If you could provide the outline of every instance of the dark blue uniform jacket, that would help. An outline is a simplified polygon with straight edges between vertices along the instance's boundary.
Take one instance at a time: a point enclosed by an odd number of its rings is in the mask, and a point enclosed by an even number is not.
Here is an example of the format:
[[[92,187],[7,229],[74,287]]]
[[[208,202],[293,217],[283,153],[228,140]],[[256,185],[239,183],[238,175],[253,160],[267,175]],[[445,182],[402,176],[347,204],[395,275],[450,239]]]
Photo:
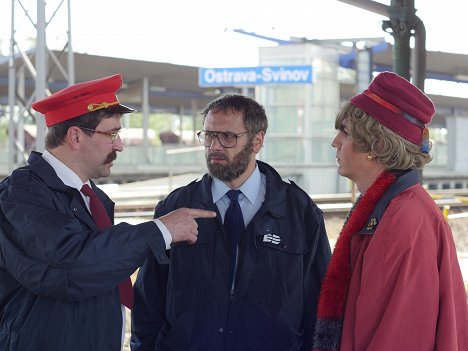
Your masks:
[[[316,318],[316,308],[321,282],[330,257],[330,249],[324,226],[322,213],[305,192],[295,185],[283,182],[278,174],[268,165],[258,161],[260,171],[266,175],[266,198],[262,206],[247,227],[240,244],[239,265],[235,291],[231,291],[229,276],[228,242],[219,215],[214,219],[199,219],[199,236],[195,245],[183,243],[173,245],[170,251],[170,267],[158,265],[149,257],[139,273],[135,287],[136,298],[133,313],[132,350],[185,351],[261,350],[266,351],[310,350]],[[203,179],[176,190],[156,207],[156,217],[183,206],[218,211],[213,203],[211,191],[211,178],[205,174]]]
[[[52,168],[37,152],[30,157],[29,166],[16,170],[0,184],[0,351],[91,351],[120,350],[122,323],[121,309],[117,285],[136,270],[151,253],[161,260],[167,260],[164,241],[155,224],[150,222],[134,226],[123,223],[103,231],[98,231],[78,191],[63,184]],[[113,204],[107,196],[93,185],[94,189],[107,209],[109,216],[113,219]]]

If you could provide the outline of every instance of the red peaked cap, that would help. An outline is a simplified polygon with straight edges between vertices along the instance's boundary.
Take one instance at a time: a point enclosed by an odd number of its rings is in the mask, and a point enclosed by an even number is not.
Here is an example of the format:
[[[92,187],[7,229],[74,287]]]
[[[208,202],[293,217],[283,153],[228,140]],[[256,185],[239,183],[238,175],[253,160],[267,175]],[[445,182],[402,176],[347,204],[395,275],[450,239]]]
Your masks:
[[[32,104],[33,109],[45,115],[45,120],[48,127],[87,113],[98,110],[105,109],[117,113],[130,113],[136,110],[121,104],[115,94],[122,87],[122,78],[121,74],[116,74],[111,76],[76,84],[61,90],[48,97],[36,102]]]
[[[407,140],[419,146],[422,141],[422,133],[426,124],[430,123],[435,113],[435,108],[433,103],[422,91],[402,77],[392,72],[382,72],[373,79],[367,90],[351,98],[350,102],[364,111],[390,129]]]

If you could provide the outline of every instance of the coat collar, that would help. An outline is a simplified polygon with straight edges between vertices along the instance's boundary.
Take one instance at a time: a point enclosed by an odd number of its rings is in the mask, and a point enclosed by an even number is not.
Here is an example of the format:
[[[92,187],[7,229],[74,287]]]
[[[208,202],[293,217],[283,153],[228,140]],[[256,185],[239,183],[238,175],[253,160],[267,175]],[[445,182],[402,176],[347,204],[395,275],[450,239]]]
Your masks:
[[[28,160],[29,168],[42,179],[46,182],[48,186],[56,190],[68,192],[75,189],[65,185],[57,175],[55,171],[51,165],[46,161],[42,158],[42,154],[33,150]]]
[[[264,162],[257,160],[257,164],[261,173],[263,173],[266,177],[266,189],[265,200],[262,206],[262,210],[271,212],[275,217],[280,218],[284,217],[284,207],[286,195],[286,188],[282,179],[275,169]],[[206,204],[212,204],[211,183],[213,180],[210,174],[204,174],[197,192],[193,198],[193,204],[195,205],[198,203],[201,207],[204,203],[205,206],[199,208],[206,208]],[[211,209],[215,210],[217,206],[213,205]]]
[[[375,207],[368,220],[366,224],[357,234],[363,234],[372,235],[375,231],[382,218],[389,203],[392,199],[402,192],[420,182],[420,175],[418,170],[412,170],[398,177],[396,180],[379,201]]]
[[[285,203],[287,187],[279,174],[275,169],[266,163],[257,160],[258,165],[261,173],[265,174],[266,178],[266,189],[265,200],[264,204],[266,209],[270,211],[273,215],[279,218],[283,218],[285,212],[283,207]],[[294,186],[296,185],[291,182]]]
[[[86,209],[86,206],[82,198],[79,194],[78,190],[72,187],[65,185],[57,175],[54,169],[47,161],[43,159],[41,153],[33,151],[28,160],[28,168],[39,177],[52,189],[60,192],[67,193],[73,198],[71,206],[78,208],[78,203],[82,207]],[[91,186],[103,204],[111,219],[113,222],[114,202],[108,198],[108,197],[103,191],[96,187],[95,183],[91,179],[90,182]],[[87,209],[84,216],[88,219],[89,215]]]

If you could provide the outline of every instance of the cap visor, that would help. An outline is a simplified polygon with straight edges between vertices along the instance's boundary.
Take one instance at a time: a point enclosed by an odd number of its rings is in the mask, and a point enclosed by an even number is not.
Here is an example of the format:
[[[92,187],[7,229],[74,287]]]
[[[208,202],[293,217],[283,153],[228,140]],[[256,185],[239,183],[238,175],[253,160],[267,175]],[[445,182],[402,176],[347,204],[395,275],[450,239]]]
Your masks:
[[[106,110],[108,111],[112,111],[112,112],[124,114],[131,113],[135,112],[136,110],[129,107],[121,104],[118,104],[107,108]]]

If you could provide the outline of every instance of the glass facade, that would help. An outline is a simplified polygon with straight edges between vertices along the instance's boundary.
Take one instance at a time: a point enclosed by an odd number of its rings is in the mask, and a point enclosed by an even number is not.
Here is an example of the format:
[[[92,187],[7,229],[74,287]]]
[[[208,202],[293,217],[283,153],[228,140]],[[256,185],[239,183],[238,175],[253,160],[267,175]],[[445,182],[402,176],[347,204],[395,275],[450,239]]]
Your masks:
[[[323,192],[323,188],[329,188],[330,192],[336,190],[336,180],[331,181],[329,185],[324,187],[313,180],[320,167],[336,168],[335,153],[330,144],[335,134],[334,127],[334,122],[340,99],[339,94],[339,83],[337,79],[338,60],[336,51],[316,46],[312,44],[290,45],[267,48],[263,48],[260,53],[260,65],[276,65],[289,64],[311,65],[313,77],[312,84],[263,85],[256,88],[256,98],[265,107],[269,121],[269,128],[266,135],[265,144],[259,158],[277,167],[282,175],[294,179],[307,191],[314,192]]]

